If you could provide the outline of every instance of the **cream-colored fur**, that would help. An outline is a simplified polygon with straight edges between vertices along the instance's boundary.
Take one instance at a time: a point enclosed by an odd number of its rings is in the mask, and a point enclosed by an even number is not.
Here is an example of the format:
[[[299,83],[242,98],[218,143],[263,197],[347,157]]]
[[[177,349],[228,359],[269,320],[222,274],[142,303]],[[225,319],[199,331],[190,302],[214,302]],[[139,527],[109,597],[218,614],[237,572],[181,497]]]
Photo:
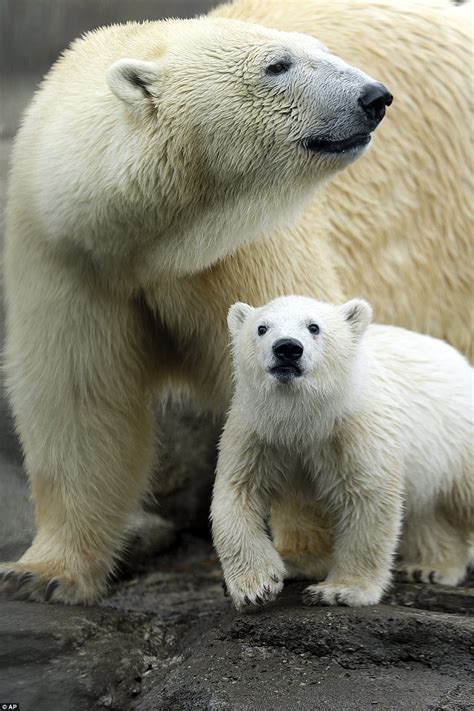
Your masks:
[[[332,131],[349,121],[358,86],[369,80],[306,38],[220,20],[132,24],[102,29],[75,43],[50,72],[27,112],[14,149],[7,220],[5,267],[7,310],[6,370],[9,390],[36,504],[38,536],[19,563],[3,564],[9,588],[31,598],[87,603],[96,599],[121,548],[127,518],[145,490],[152,443],[149,401],[152,389],[190,387],[214,412],[223,413],[232,394],[225,317],[230,304],[240,299],[259,305],[282,293],[300,292],[335,301],[343,297],[340,274],[350,289],[366,260],[370,298],[385,309],[379,318],[404,320],[401,304],[411,291],[401,281],[411,257],[399,265],[392,260],[403,240],[420,244],[415,277],[426,285],[421,294],[412,289],[411,308],[419,326],[438,331],[438,321],[424,319],[444,290],[443,308],[432,308],[436,318],[450,305],[453,341],[466,331],[456,274],[466,274],[465,232],[445,230],[460,221],[467,204],[462,159],[466,155],[465,86],[468,74],[462,13],[411,2],[406,14],[392,9],[400,4],[371,6],[369,15],[352,15],[353,2],[331,4],[331,11],[305,0],[299,11],[259,1],[218,8],[220,15],[262,13],[263,23],[292,27],[318,35],[319,26],[332,46],[341,39],[341,54],[357,56],[366,67],[378,58],[376,80],[395,83],[401,98],[399,115],[393,106],[361,162],[362,180],[356,172],[329,199],[316,189],[355,156],[307,156],[298,141],[307,129]],[[297,72],[270,80],[263,69],[283,48],[295,53]],[[440,239],[446,240],[448,279],[425,288],[432,270],[431,243],[438,261]],[[449,134],[450,153],[444,156],[446,136],[432,130],[446,104],[457,113]],[[342,237],[353,240],[361,254],[346,260]],[[409,155],[422,128],[425,141],[412,162]],[[378,268],[380,295],[372,293],[378,286],[368,261]],[[437,87],[449,76],[442,103]],[[406,93],[412,90],[421,99],[415,105]],[[437,72],[426,69],[430,62],[443,65]],[[396,238],[390,251],[386,245],[392,230]],[[376,256],[367,258],[366,238]],[[439,207],[448,201],[454,205],[443,213]],[[438,155],[444,170],[435,170]],[[392,298],[398,281],[402,292]]]
[[[289,572],[324,581],[306,588],[303,599],[310,604],[368,605],[377,603],[388,585],[404,508],[399,569],[419,581],[456,585],[464,578],[469,561],[470,538],[474,533],[474,494],[472,398],[473,371],[465,359],[445,342],[391,326],[368,326],[372,312],[367,302],[355,299],[339,306],[295,296],[281,297],[258,309],[236,303],[228,314],[233,339],[235,392],[221,442],[212,508],[213,534],[229,592],[236,606],[273,599],[282,587],[286,564]],[[279,360],[277,347],[282,339],[291,339],[302,352],[295,360]],[[272,543],[265,528],[267,519],[274,536]],[[317,324],[319,332],[310,334],[309,324]]]
[[[276,230],[293,223],[318,186],[361,154],[365,148],[332,155],[307,150],[305,140],[323,134],[339,140],[376,127],[359,105],[359,96],[373,79],[331,55],[314,39],[229,20],[206,19],[125,25],[102,29],[76,42],[51,71],[26,114],[13,154],[5,256],[7,310],[6,372],[9,391],[36,505],[37,533],[32,545],[17,564],[2,564],[7,587],[25,597],[89,603],[99,595],[127,534],[127,520],[146,488],[152,445],[150,398],[153,385],[191,383],[214,410],[222,414],[231,393],[224,312],[239,292],[256,301],[279,290],[310,283],[299,276],[304,266],[325,264],[321,291],[338,292],[338,283],[323,244],[309,256],[309,240],[305,234],[297,244],[280,247]],[[235,256],[232,275],[223,277],[213,263],[263,235],[265,230],[274,231],[271,240],[252,249],[252,259],[289,249],[295,270],[261,284],[248,269],[245,254]],[[290,57],[291,71],[273,74],[267,68]]]
[[[372,149],[358,164],[336,177],[324,192],[323,221],[317,223],[309,212],[300,222],[307,234],[323,234],[328,238],[346,296],[362,294],[373,304],[375,320],[417,330],[448,341],[473,361],[473,227],[473,102],[472,81],[473,43],[473,2],[458,6],[448,0],[305,0],[277,4],[274,0],[240,0],[215,10],[215,14],[313,34],[336,54],[384,82],[395,96],[389,119],[382,123]]]

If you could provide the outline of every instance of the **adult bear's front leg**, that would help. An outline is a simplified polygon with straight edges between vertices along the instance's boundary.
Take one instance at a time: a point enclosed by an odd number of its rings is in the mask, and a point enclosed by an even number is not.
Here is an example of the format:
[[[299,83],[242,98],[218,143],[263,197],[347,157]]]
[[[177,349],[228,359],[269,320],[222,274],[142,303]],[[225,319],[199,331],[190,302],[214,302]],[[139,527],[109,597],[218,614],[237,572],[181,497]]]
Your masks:
[[[17,266],[11,248],[7,258],[7,288],[8,310],[6,356],[7,381],[36,509],[37,532],[32,544],[18,562],[1,564],[2,586],[8,593],[26,599],[60,601],[67,603],[92,603],[104,590],[108,576],[123,543],[128,515],[135,510],[146,483],[151,451],[151,421],[147,391],[147,352],[140,310],[136,304],[105,290],[93,270],[80,265],[36,254],[34,264]]]

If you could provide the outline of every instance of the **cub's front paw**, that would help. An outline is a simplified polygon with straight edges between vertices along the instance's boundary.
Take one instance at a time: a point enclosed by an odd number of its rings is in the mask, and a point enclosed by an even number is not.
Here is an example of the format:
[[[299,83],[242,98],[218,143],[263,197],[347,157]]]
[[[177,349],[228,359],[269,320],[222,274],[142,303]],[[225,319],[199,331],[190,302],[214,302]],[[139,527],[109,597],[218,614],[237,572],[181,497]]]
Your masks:
[[[93,604],[103,592],[105,587],[105,577],[98,581],[84,576],[70,575],[47,563],[20,562],[0,563],[0,592],[4,593],[9,597],[15,599],[45,602],[61,602],[67,604]]]
[[[308,586],[303,592],[303,603],[307,605],[334,605],[355,607],[373,605],[379,602],[383,594],[383,590],[382,586],[374,585],[369,585],[361,581],[360,583],[352,582],[345,583],[342,581],[336,584],[324,583]]]
[[[248,568],[244,573],[231,577],[226,577],[227,590],[235,606],[238,610],[251,605],[261,605],[273,601],[282,590],[285,571],[283,566],[269,564],[268,566],[263,565],[257,569]]]

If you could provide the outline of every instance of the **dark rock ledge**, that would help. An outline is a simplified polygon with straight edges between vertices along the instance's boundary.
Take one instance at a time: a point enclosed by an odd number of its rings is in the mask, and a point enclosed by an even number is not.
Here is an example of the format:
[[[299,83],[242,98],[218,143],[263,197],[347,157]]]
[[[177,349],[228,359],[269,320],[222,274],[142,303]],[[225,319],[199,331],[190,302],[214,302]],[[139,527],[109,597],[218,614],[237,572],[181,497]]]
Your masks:
[[[86,709],[187,710],[291,710],[402,709],[474,709],[474,621],[469,613],[474,611],[473,587],[455,589],[399,583],[388,596],[385,604],[372,608],[305,608],[301,603],[302,583],[288,583],[280,599],[267,607],[237,614],[223,595],[220,570],[209,543],[200,539],[185,536],[176,549],[145,564],[127,580],[117,582],[102,605],[93,608],[52,606],[2,600],[0,604],[0,703],[18,702],[22,711],[82,711]]]

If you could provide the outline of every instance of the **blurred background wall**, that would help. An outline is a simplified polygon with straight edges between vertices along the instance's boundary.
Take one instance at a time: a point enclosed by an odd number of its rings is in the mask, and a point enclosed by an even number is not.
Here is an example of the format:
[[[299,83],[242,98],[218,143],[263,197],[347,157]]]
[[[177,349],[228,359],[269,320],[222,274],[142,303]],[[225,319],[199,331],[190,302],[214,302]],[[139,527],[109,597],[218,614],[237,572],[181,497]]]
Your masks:
[[[218,4],[218,0],[0,0],[0,137],[7,138],[15,133],[21,113],[28,103],[36,85],[64,48],[74,39],[86,31],[102,25],[124,22],[128,20],[154,20],[169,17],[190,17],[206,12],[212,7]]]

